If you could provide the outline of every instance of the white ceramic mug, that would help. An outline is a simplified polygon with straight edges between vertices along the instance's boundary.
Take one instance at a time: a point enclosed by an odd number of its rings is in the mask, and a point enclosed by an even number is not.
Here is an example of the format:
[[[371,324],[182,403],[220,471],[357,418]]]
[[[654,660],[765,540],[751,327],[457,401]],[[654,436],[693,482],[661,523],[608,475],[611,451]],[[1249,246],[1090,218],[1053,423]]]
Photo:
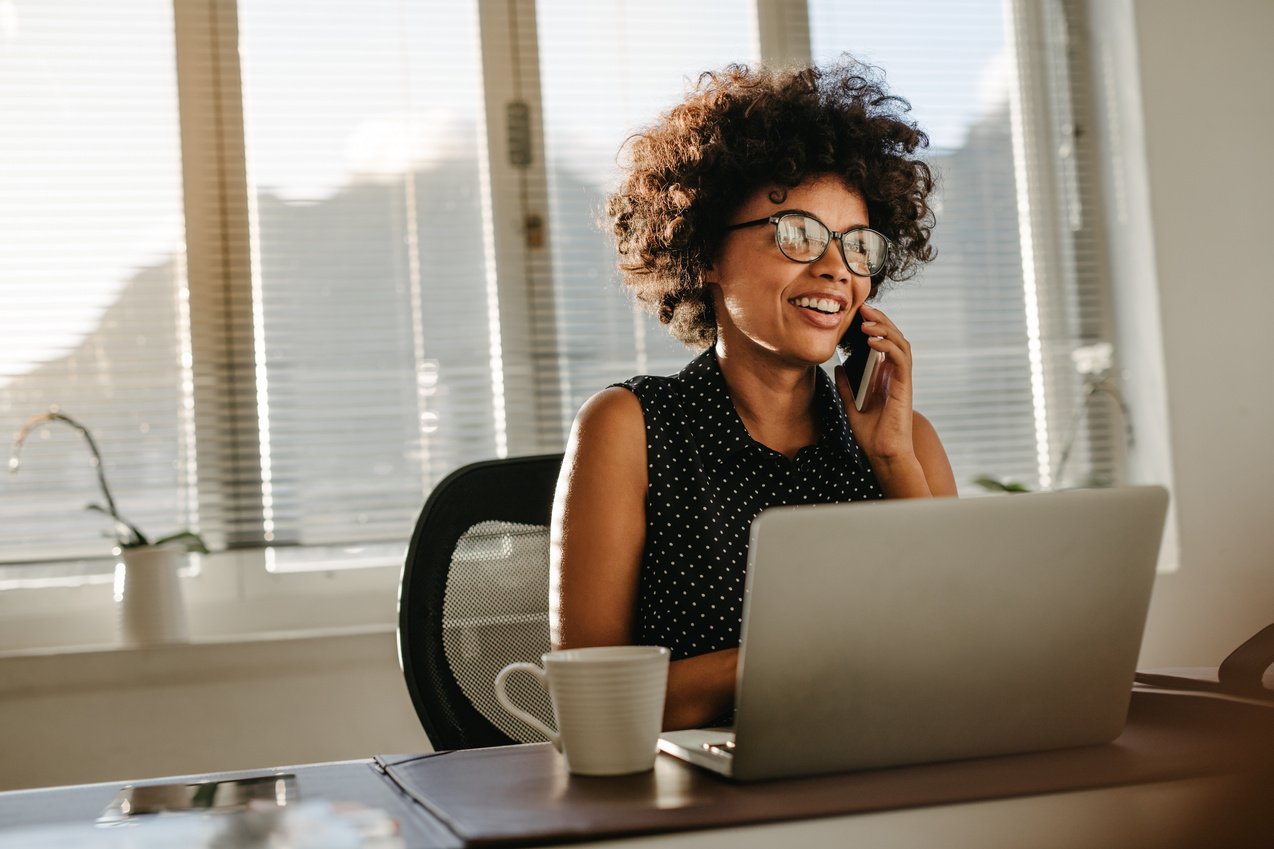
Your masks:
[[[654,766],[666,692],[670,654],[667,648],[652,646],[615,646],[572,649],[550,652],[542,656],[543,669],[531,663],[512,663],[497,674],[494,689],[496,697],[505,710],[545,735],[564,756],[570,772],[583,775],[621,775],[651,770]],[[558,727],[557,732],[511,702],[504,687],[509,674],[522,670],[536,677],[549,694]]]

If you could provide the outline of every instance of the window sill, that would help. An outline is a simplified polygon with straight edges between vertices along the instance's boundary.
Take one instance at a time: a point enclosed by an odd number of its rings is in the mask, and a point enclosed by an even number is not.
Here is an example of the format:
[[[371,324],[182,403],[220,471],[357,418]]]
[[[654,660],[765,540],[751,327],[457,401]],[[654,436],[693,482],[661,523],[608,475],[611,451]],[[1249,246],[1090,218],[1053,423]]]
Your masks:
[[[0,651],[0,699],[39,693],[44,696],[82,690],[196,683],[212,680],[247,680],[276,675],[281,668],[294,674],[382,661],[388,646],[393,646],[395,629],[390,625],[369,626],[200,638],[188,642],[141,647],[114,645],[94,645]]]
[[[198,573],[181,578],[193,646],[346,633],[363,629],[393,630],[397,620],[397,594],[400,566],[283,573],[267,572],[261,552],[230,552],[204,557]],[[0,657],[28,654],[112,652],[136,651],[118,645],[116,626],[117,614],[111,582],[89,582],[81,585],[0,591]]]

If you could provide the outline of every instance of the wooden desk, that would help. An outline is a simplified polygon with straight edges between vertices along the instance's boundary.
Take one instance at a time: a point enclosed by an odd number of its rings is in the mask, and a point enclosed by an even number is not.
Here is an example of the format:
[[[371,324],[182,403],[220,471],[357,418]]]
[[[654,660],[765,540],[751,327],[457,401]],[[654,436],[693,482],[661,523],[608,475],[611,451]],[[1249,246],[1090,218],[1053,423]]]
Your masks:
[[[102,813],[125,784],[189,783],[266,775],[281,772],[295,774],[300,798],[350,801],[385,810],[399,822],[404,841],[410,847],[459,847],[463,844],[440,823],[404,797],[384,778],[371,760],[351,761],[257,770],[183,776],[131,782],[103,783],[0,793],[0,829],[6,829],[76,822],[91,823]],[[0,830],[0,848],[9,849],[4,830]]]
[[[1021,756],[1031,769],[996,759],[829,777],[823,787],[801,778],[786,787],[788,800],[810,788],[827,799],[829,787],[848,801],[841,814],[799,802],[775,806],[783,787],[724,785],[719,795],[699,771],[661,754],[655,773],[633,780],[645,790],[619,798],[623,779],[585,779],[577,788],[544,745],[431,756],[425,795],[452,827],[410,799],[370,760],[281,768],[295,775],[300,798],[353,801],[384,810],[399,822],[405,845],[418,849],[462,847],[463,825],[500,820],[495,839],[526,841],[532,826],[545,827],[545,813],[555,806],[575,819],[601,796],[619,802],[629,821],[659,820],[669,832],[582,844],[597,846],[767,847],[782,846],[1105,847],[1274,847],[1274,733],[1263,712],[1213,713],[1210,706],[1225,704],[1192,696],[1164,715],[1164,697],[1141,699],[1125,736],[1105,750],[1065,750],[1054,757]],[[0,793],[0,825],[5,828],[65,823],[91,823],[115,797],[119,783]],[[713,811],[718,795],[742,814],[716,818],[718,827],[696,831],[680,830],[697,821],[683,810],[668,817],[672,798]],[[1041,783],[1013,784],[1012,775],[1036,775],[1051,763],[1067,773],[1055,791],[1005,797]],[[960,776],[967,776],[977,792],[994,798],[944,805],[935,802],[960,798]],[[269,770],[165,779],[185,782],[267,774]],[[1101,789],[1083,789],[1083,777],[1090,764],[1094,770],[1115,767],[1091,782]],[[565,791],[536,802],[540,785],[558,785]],[[1206,728],[1180,718],[1200,715],[1205,706]],[[749,816],[753,804],[771,809],[764,817]],[[0,831],[0,847],[17,846]],[[516,801],[523,803],[523,820],[516,815]],[[783,820],[734,825],[751,819]]]
[[[1234,799],[1246,789],[1234,780],[1211,778],[865,814],[575,844],[582,847],[688,847],[692,849],[768,849],[775,847],[862,847],[941,846],[947,849],[986,849],[999,846],[1072,847],[1135,849],[1142,847],[1182,847],[1211,845],[1199,836],[1200,820],[1235,808]],[[369,760],[284,768],[296,776],[302,796],[350,800],[386,809],[399,820],[405,845],[414,849],[452,849],[463,845],[448,829],[409,803],[380,777]],[[0,793],[0,823],[9,828],[75,821],[91,822],[107,807],[121,785],[101,784]],[[191,781],[263,774],[267,771],[181,777]],[[1257,831],[1245,845],[1270,847]],[[4,831],[0,831],[0,847],[11,848]],[[1270,815],[1248,808],[1243,816]]]

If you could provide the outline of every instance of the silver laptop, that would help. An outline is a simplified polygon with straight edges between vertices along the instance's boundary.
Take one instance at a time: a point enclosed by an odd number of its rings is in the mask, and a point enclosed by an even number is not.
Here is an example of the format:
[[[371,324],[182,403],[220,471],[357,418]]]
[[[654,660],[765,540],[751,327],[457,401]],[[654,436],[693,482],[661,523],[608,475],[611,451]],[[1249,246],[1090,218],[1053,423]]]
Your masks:
[[[1101,743],[1117,738],[1124,726],[1156,565],[1169,494],[1161,487],[1130,487],[1035,494],[770,508],[755,519],[751,530],[734,727],[663,733],[661,750],[741,781],[930,762]]]

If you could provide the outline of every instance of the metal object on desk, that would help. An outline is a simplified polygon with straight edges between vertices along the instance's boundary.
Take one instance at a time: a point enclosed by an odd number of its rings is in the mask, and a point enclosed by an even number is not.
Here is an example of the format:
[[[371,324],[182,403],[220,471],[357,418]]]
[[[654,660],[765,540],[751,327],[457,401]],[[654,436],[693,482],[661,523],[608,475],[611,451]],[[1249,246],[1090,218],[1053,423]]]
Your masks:
[[[130,817],[167,812],[196,811],[236,811],[265,808],[281,808],[300,801],[295,775],[290,773],[278,773],[272,775],[189,783],[150,784],[125,786],[97,819],[98,824],[111,824],[127,821]]]

